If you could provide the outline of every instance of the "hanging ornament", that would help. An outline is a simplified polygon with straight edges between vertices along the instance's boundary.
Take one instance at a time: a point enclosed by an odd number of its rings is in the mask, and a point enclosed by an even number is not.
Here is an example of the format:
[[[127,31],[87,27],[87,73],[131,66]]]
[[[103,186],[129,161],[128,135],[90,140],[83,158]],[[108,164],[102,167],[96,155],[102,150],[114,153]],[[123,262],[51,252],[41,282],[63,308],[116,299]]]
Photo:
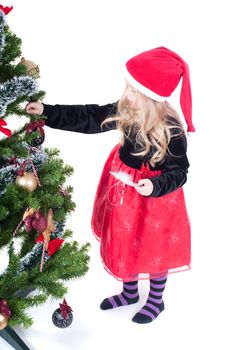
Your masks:
[[[48,251],[49,254],[49,247],[51,232],[54,232],[56,229],[56,227],[53,221],[53,210],[51,209],[49,209],[47,216],[47,225],[46,229],[42,232],[42,235],[37,238],[36,242],[42,241],[41,240],[42,237],[43,245],[43,249],[41,259],[40,268],[40,272],[42,272],[44,261],[45,252]],[[63,243],[63,240],[58,240],[61,241],[60,245]],[[55,238],[53,241],[53,244],[55,244]]]
[[[29,172],[24,172],[23,175],[18,175],[16,178],[16,185],[20,187],[29,192],[33,192],[37,187],[37,180],[33,173]]]
[[[33,216],[31,222],[32,228],[36,229],[38,232],[42,232],[46,230],[47,224],[47,218],[40,212],[42,211],[36,211],[34,218]]]
[[[0,330],[4,329],[7,326],[8,322],[9,317],[10,319],[11,312],[8,305],[7,301],[5,299],[1,299],[3,300],[0,300]]]
[[[18,65],[18,66],[23,65],[26,67],[26,75],[28,75],[32,77],[33,79],[37,79],[40,78],[39,72],[40,74],[39,66],[33,62],[29,60],[27,60],[23,57],[22,56],[21,61]]]
[[[54,232],[56,228],[53,221],[53,210],[51,209],[49,209],[47,216],[47,226],[46,228],[43,232],[43,234],[45,245],[46,250],[48,250],[48,243],[50,240],[50,236],[51,232]]]
[[[45,138],[45,133],[43,128],[45,124],[45,121],[43,120],[36,120],[38,121],[33,121],[27,125],[26,132],[28,134],[33,133],[31,132],[37,131],[39,135],[32,140],[33,141],[28,142],[29,145],[35,147],[39,146],[44,142]]]
[[[33,229],[37,230],[40,233],[46,230],[47,224],[47,219],[43,213],[40,210],[28,207],[24,213],[23,216],[22,220],[20,222],[14,232],[13,235],[15,235],[20,228],[23,223],[25,227],[27,232],[29,232]]]
[[[60,306],[60,308],[56,309],[53,314],[52,316],[52,320],[55,326],[59,327],[60,328],[66,328],[70,326],[73,320],[73,313],[72,315],[73,310],[71,308],[67,303],[65,299],[63,300],[63,304],[59,304]]]
[[[27,232],[30,232],[32,229],[32,222],[33,218],[29,216],[25,218],[24,223],[25,227]]]
[[[43,213],[39,210],[36,210],[32,208],[28,208],[25,212],[22,219],[24,223],[26,230],[29,232],[33,229],[37,230],[40,233],[44,231],[46,229],[47,225],[47,219]]]
[[[19,171],[18,170],[18,175],[16,178],[16,185],[24,189],[29,192],[33,192],[37,187],[37,185],[41,186],[36,170],[33,163],[31,159],[30,158],[30,162],[32,166],[33,172],[33,173],[25,171],[26,165],[26,161],[23,161],[23,162]]]

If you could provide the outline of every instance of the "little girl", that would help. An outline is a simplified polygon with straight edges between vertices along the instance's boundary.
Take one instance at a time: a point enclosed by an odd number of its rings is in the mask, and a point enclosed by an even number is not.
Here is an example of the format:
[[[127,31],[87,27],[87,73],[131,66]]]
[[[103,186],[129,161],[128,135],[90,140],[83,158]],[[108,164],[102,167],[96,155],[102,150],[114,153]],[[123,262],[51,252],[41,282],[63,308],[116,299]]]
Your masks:
[[[126,76],[127,84],[121,99],[116,103],[104,105],[49,105],[36,102],[29,103],[26,107],[27,113],[47,116],[46,125],[58,129],[86,133],[97,133],[118,128],[121,134],[121,141],[111,152],[105,164],[98,187],[94,203],[92,218],[92,230],[99,241],[102,260],[107,271],[117,279],[123,281],[123,289],[121,293],[103,300],[100,307],[105,310],[135,303],[139,300],[138,287],[138,279],[150,279],[150,291],[145,305],[135,315],[131,321],[139,323],[147,323],[153,321],[164,309],[163,295],[168,273],[190,268],[191,253],[190,248],[190,225],[186,209],[182,186],[186,182],[189,164],[186,154],[187,143],[184,128],[178,114],[167,101],[182,77],[180,103],[189,131],[194,131],[191,115],[192,110],[191,91],[188,65],[182,58],[172,51],[163,47],[158,47],[135,56],[126,62]]]

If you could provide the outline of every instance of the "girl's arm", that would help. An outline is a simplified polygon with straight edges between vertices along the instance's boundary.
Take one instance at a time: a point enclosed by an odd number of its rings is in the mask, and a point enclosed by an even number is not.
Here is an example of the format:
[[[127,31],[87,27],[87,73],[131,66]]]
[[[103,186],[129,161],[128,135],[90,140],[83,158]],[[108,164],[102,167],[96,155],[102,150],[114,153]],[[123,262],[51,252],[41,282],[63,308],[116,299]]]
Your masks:
[[[185,135],[179,137],[173,137],[169,145],[169,152],[166,157],[164,165],[164,173],[160,176],[149,178],[153,185],[153,190],[150,196],[153,197],[159,197],[169,193],[176,190],[182,186],[187,180],[187,176],[189,164],[186,152],[187,152],[187,143]]]
[[[101,106],[96,104],[80,105],[53,105],[43,104],[43,114],[48,117],[45,122],[46,125],[53,128],[58,129],[77,132],[89,134],[98,133],[114,129],[116,128],[116,123],[114,122],[105,125],[101,129],[101,123],[108,117],[115,114],[117,110],[117,103],[114,103]]]

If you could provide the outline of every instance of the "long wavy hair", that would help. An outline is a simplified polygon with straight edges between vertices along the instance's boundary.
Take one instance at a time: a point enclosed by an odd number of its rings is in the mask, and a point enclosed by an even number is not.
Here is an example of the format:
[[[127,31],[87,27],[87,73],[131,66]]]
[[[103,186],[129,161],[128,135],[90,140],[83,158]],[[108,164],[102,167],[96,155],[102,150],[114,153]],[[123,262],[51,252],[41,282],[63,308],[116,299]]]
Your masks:
[[[135,98],[132,104],[128,99],[128,89],[131,89],[131,86],[127,85],[121,98],[118,103],[116,115],[108,117],[102,124],[108,123],[116,121],[118,130],[120,131],[120,142],[123,146],[126,138],[130,140],[135,140],[136,144],[134,149],[139,149],[138,153],[130,153],[135,156],[142,157],[146,156],[153,147],[154,152],[149,160],[150,164],[154,167],[156,163],[163,162],[166,154],[169,151],[168,146],[172,137],[178,137],[185,133],[180,117],[176,111],[167,101],[161,102],[156,101],[148,97],[134,89],[135,93]]]

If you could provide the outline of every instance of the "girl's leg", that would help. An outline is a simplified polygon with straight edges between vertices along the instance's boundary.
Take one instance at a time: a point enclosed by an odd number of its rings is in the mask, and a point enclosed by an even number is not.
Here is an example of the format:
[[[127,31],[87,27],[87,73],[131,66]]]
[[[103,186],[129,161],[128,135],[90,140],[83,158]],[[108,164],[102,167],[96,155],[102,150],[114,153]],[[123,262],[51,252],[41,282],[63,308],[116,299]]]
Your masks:
[[[100,307],[102,310],[106,310],[116,308],[116,307],[128,305],[136,303],[139,299],[138,288],[138,281],[134,281],[132,282],[124,282],[123,285],[123,290],[120,294],[104,299],[101,304]]]
[[[148,298],[145,305],[143,307],[138,313],[136,313],[132,320],[133,322],[140,323],[140,324],[152,322],[164,309],[163,294],[165,287],[167,279],[167,275],[162,277],[154,279],[150,279],[150,289],[149,293]]]

